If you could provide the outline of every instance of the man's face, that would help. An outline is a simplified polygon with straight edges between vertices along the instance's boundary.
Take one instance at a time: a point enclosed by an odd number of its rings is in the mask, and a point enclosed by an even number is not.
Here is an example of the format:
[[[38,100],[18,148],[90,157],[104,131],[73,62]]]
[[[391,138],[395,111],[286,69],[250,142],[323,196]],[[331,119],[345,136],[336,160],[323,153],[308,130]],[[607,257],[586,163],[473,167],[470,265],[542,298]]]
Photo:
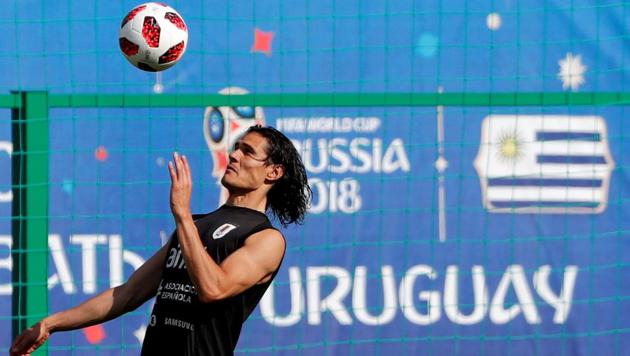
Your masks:
[[[267,164],[267,139],[254,131],[242,137],[235,143],[234,148],[229,155],[229,162],[221,182],[229,190],[254,190],[264,184],[267,177],[267,173],[271,169],[271,165]]]
[[[212,175],[218,178],[222,177],[229,162],[228,156],[236,140],[246,132],[250,126],[264,123],[264,115],[260,107],[235,106],[222,106],[220,107],[207,107],[204,116],[203,126],[205,139],[213,159],[213,168]],[[234,94],[234,91],[227,91],[227,94]]]

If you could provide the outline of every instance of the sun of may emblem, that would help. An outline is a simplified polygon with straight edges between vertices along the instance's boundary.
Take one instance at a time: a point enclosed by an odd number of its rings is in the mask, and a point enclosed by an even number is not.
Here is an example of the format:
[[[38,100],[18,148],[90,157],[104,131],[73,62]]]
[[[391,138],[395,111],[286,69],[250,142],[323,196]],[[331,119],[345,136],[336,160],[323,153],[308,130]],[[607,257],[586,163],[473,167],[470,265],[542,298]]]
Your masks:
[[[524,154],[523,147],[523,143],[517,132],[505,132],[500,135],[498,141],[498,159],[503,162],[512,163],[518,161]]]

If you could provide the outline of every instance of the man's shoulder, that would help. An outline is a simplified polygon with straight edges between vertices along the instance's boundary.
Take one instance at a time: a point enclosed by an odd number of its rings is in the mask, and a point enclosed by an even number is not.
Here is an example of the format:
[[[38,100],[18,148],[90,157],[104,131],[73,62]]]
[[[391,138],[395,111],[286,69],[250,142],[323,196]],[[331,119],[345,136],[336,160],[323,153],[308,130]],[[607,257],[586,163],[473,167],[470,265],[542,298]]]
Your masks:
[[[210,219],[213,215],[215,215],[221,211],[222,210],[221,207],[218,208],[212,211],[204,213],[200,213],[192,214],[192,217],[193,221],[197,222],[198,221],[206,220]]]
[[[223,206],[211,212],[204,214],[193,214],[192,217],[195,224],[200,231],[213,231],[218,230],[233,231],[237,235],[246,237],[266,229],[275,229],[266,214],[247,208],[234,208]]]
[[[286,245],[286,241],[284,235],[278,230],[271,226],[259,230],[249,235],[247,239],[246,243],[250,244],[263,243],[271,243],[278,244],[283,247]]]
[[[211,213],[202,213],[198,214],[192,214],[192,217],[193,221],[196,221],[201,219],[209,215]]]

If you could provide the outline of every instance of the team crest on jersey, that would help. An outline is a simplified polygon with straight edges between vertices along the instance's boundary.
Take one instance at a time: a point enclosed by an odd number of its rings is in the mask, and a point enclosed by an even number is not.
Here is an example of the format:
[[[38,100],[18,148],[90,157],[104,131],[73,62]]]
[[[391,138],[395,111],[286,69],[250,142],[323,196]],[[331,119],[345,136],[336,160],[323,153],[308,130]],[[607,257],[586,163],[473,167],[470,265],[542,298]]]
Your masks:
[[[237,226],[227,223],[221,226],[214,231],[212,236],[215,240],[223,237],[236,228]]]

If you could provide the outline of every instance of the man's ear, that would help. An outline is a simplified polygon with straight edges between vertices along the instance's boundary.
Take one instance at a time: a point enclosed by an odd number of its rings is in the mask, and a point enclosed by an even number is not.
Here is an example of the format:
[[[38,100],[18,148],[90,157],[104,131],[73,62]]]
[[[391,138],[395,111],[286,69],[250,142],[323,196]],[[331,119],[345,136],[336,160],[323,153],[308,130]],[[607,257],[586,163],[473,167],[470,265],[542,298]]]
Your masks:
[[[266,179],[270,181],[276,181],[280,179],[284,174],[285,173],[285,169],[283,165],[279,164],[272,164],[267,171]]]

